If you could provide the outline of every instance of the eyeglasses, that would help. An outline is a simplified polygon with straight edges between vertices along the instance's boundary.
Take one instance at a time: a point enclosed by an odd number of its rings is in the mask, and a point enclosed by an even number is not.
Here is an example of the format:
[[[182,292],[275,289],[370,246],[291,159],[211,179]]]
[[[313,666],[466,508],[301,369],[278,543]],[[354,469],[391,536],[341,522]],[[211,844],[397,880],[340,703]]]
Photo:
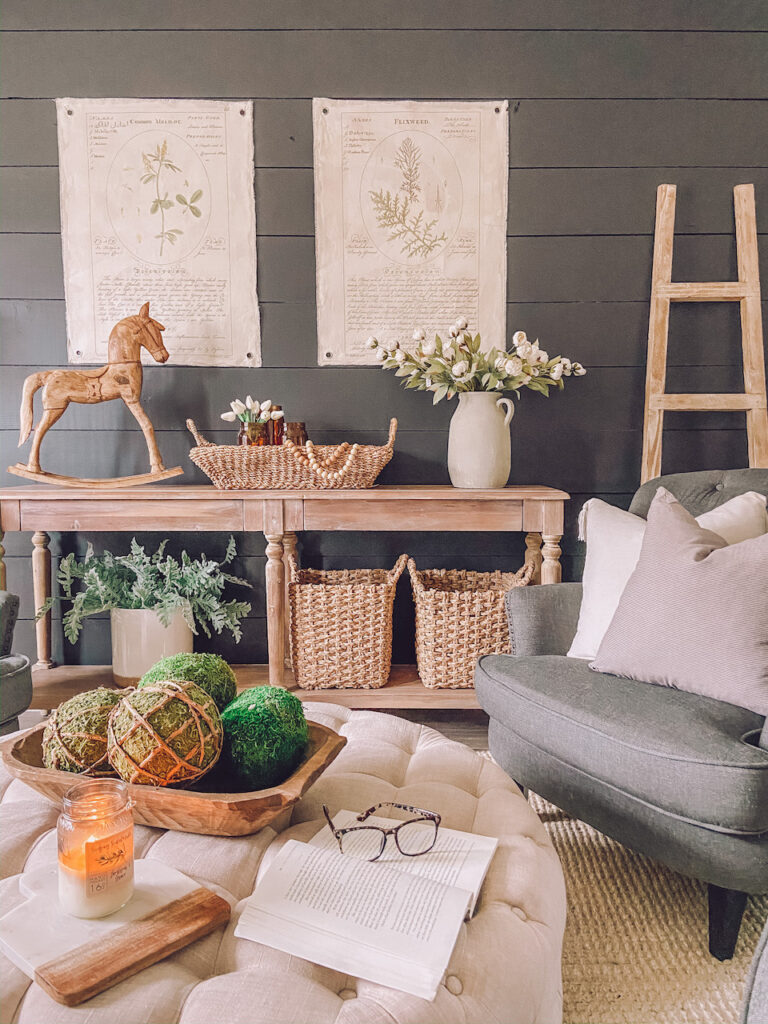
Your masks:
[[[419,815],[390,828],[386,828],[375,825],[361,825],[338,829],[334,825],[327,806],[323,805],[323,811],[329,826],[338,843],[341,853],[374,862],[384,853],[388,837],[392,834],[398,851],[405,856],[418,856],[429,852],[434,847],[441,818],[440,814],[419,808],[394,802],[382,802],[357,815],[356,821],[363,822],[379,808],[392,807]]]

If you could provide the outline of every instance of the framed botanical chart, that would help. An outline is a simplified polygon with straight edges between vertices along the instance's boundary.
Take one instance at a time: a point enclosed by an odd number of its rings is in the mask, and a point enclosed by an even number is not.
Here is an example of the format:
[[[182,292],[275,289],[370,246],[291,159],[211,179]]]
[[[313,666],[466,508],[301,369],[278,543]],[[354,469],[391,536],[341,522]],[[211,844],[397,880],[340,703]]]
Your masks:
[[[317,286],[318,364],[372,364],[376,356],[364,346],[370,334],[385,342],[409,340],[414,328],[443,329],[462,314],[489,345],[505,345],[506,301],[506,245],[508,182],[508,101],[397,101],[335,100],[315,98],[313,104]]]
[[[257,294],[252,102],[193,100],[89,99],[57,99],[62,232],[69,361],[73,363],[105,362],[110,327],[149,300],[153,316],[167,325],[164,341],[175,365],[261,366],[260,326]]]

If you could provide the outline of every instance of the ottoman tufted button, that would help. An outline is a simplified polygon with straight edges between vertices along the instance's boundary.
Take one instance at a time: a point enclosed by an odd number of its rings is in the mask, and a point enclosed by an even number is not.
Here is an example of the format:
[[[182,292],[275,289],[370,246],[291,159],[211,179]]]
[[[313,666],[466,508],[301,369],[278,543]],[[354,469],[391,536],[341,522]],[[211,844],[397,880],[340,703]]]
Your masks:
[[[463,985],[459,978],[455,975],[451,975],[446,978],[446,987],[451,994],[458,996],[462,994],[463,990]]]
[[[348,988],[346,988],[339,991],[338,996],[343,1000],[348,1000],[356,998],[357,994],[355,990]]]
[[[724,485],[722,482],[718,482],[715,487],[716,491],[721,491],[724,489]]]
[[[528,921],[528,916],[522,908],[514,905],[511,909],[514,914],[519,917],[523,921]]]

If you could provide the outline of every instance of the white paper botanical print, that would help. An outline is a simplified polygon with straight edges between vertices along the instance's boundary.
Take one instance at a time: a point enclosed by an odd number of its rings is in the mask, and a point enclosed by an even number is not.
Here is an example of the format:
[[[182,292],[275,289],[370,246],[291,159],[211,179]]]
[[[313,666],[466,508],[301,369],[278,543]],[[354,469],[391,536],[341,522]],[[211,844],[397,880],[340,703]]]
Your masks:
[[[367,364],[376,360],[364,343],[373,334],[383,343],[410,337],[415,326],[453,322],[459,314],[467,316],[490,345],[505,346],[507,180],[508,176],[508,106],[506,102],[313,100],[319,364]]]
[[[149,300],[153,316],[166,326],[164,341],[175,365],[261,366],[259,314],[256,287],[256,237],[253,183],[253,103],[194,100],[58,99],[57,104],[60,163],[62,226],[69,360],[73,363],[103,362],[107,355],[107,341],[113,325]]]

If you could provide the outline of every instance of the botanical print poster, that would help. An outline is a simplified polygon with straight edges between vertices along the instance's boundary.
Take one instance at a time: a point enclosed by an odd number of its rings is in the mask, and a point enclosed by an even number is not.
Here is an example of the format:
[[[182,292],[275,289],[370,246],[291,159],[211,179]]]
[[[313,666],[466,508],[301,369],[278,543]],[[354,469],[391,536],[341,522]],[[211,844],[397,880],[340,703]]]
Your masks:
[[[409,340],[414,329],[444,330],[461,315],[483,336],[483,344],[505,346],[507,184],[508,180],[508,102],[328,100],[315,98],[313,103],[319,364],[368,364],[376,358],[364,343],[371,334],[383,343]]]
[[[192,100],[96,99],[61,99],[57,101],[62,232],[69,361],[73,363],[105,362],[109,333],[116,322],[137,312],[149,300],[151,316],[165,325],[164,342],[176,365],[261,366],[259,313],[256,285],[256,233],[253,184],[253,103]]]

